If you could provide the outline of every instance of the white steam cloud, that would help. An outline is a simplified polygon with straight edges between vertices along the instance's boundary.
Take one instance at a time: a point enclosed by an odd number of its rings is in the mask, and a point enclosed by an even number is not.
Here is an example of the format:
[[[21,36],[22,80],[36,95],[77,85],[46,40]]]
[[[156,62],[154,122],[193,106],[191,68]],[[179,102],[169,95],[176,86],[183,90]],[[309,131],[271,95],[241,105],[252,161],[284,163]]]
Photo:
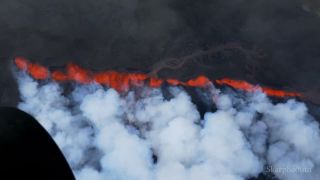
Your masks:
[[[173,97],[169,100],[164,97],[160,89],[152,89],[147,87],[127,93],[126,95],[118,94],[115,90],[95,85],[78,86],[71,92],[64,91],[60,85],[53,82],[40,84],[24,74],[19,74],[18,80],[21,97],[19,108],[31,114],[47,129],[63,152],[66,157],[78,180],[200,180],[238,180],[256,177],[261,173],[273,173],[277,178],[285,180],[309,180],[320,179],[320,136],[319,125],[308,113],[306,106],[302,103],[292,100],[283,103],[273,104],[263,93],[248,94],[242,97],[231,93],[225,94],[212,87],[207,90],[211,101],[214,101],[218,109],[214,112],[207,112],[202,120],[196,107],[189,96],[183,89],[175,87],[169,90]]]

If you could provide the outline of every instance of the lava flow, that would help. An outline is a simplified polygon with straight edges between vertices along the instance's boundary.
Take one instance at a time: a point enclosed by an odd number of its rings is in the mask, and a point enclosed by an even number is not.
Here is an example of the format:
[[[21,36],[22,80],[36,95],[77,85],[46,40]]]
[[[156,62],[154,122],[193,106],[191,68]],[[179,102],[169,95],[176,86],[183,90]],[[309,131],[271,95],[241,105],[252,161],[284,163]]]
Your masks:
[[[147,74],[137,73],[125,73],[113,71],[108,71],[96,73],[87,70],[82,68],[75,64],[70,63],[67,67],[65,72],[61,71],[55,71],[51,72],[45,67],[38,64],[34,64],[30,62],[26,59],[18,56],[15,60],[15,64],[17,68],[30,74],[34,79],[41,80],[52,78],[53,80],[58,82],[73,81],[83,84],[94,83],[94,82],[103,85],[116,89],[118,91],[127,91],[130,87],[134,86],[138,86],[147,85],[154,88],[159,88],[164,82],[170,85],[179,86],[177,85],[192,87],[206,87],[209,83],[213,83],[205,76],[199,76],[193,79],[183,82],[173,78],[167,79],[162,79],[148,76]],[[235,89],[242,90],[248,92],[263,91],[267,96],[280,97],[301,97],[301,94],[296,92],[290,92],[263,87],[253,85],[245,81],[226,78],[221,79],[213,81],[215,83],[219,85],[227,85]]]

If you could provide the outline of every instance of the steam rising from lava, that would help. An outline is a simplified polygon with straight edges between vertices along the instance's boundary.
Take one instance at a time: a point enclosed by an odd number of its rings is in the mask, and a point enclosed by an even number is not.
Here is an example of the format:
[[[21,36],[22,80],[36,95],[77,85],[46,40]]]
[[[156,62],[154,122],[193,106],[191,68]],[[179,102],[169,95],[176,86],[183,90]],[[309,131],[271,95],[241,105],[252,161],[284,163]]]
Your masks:
[[[65,73],[61,71],[54,71],[50,74],[48,69],[40,65],[31,63],[27,60],[21,57],[16,57],[15,62],[16,66],[21,70],[25,70],[34,78],[38,80],[42,80],[47,79],[51,76],[52,79],[59,82],[70,81],[75,81],[82,84],[96,83],[110,87],[115,89],[118,91],[128,91],[131,86],[141,86],[147,83],[147,85],[154,88],[158,88],[164,83],[171,85],[177,86],[177,85],[193,87],[204,87],[211,83],[212,83],[207,77],[203,76],[199,76],[193,79],[183,82],[176,79],[161,79],[154,77],[148,76],[147,74],[137,73],[122,73],[114,71],[107,71],[98,73],[94,73],[84,69],[80,67],[75,64],[70,63],[67,67]],[[299,97],[302,95],[300,93],[292,92],[288,92],[280,90],[271,89],[271,88],[255,86],[247,82],[239,80],[235,80],[227,78],[219,79],[213,82],[220,85],[227,85],[232,87],[236,89],[243,90],[249,92],[261,91],[269,96],[282,97]]]
[[[208,180],[239,180],[257,176],[260,173],[274,173],[279,179],[290,180],[313,180],[320,176],[320,132],[318,122],[309,114],[305,105],[292,99],[285,102],[276,104],[272,103],[266,95],[266,91],[249,90],[258,88],[243,81],[221,80],[215,82],[251,92],[240,96],[235,92],[222,92],[218,89],[206,78],[202,76],[182,83],[176,80],[159,80],[153,82],[152,78],[142,74],[125,74],[110,71],[96,74],[87,71],[75,65],[68,65],[66,72],[51,72],[43,67],[18,58],[16,62],[17,68],[28,71],[17,72],[17,77],[21,99],[19,108],[32,114],[50,133],[62,150],[73,170],[79,180],[102,180],[106,179],[117,180],[195,180],[199,179]],[[212,112],[206,112],[203,118],[200,117],[198,110],[182,87],[174,85],[201,87],[201,93],[218,109]],[[57,82],[70,80],[79,82],[71,90],[65,91],[64,85]],[[166,98],[159,86],[165,82],[169,83],[167,89],[171,95]],[[38,80],[48,79],[49,75],[53,80],[41,81]],[[130,89],[132,85],[140,87]],[[39,73],[35,69],[42,69]],[[117,82],[124,83],[124,87]],[[126,89],[126,93],[119,91]]]

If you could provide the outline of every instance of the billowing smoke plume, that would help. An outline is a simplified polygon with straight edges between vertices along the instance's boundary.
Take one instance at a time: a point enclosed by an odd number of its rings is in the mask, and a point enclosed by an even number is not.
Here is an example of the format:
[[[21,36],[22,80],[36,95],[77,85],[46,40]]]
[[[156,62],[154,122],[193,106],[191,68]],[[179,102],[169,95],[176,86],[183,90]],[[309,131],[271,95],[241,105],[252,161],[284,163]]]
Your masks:
[[[257,176],[261,173],[272,173],[280,179],[289,180],[307,179],[312,180],[320,176],[320,137],[319,124],[309,115],[306,107],[303,103],[292,100],[282,103],[275,104],[264,94],[260,92],[245,93],[223,92],[212,86],[205,89],[206,97],[210,97],[207,101],[213,101],[217,110],[213,112],[206,112],[202,119],[192,99],[181,87],[167,87],[171,98],[165,97],[160,88],[141,87],[124,94],[120,94],[112,88],[107,88],[98,84],[80,85],[75,85],[71,88],[66,88],[56,82],[37,82],[23,72],[17,78],[22,99],[19,108],[32,114],[50,133],[63,152],[76,175],[79,180],[189,180],[239,180]]]

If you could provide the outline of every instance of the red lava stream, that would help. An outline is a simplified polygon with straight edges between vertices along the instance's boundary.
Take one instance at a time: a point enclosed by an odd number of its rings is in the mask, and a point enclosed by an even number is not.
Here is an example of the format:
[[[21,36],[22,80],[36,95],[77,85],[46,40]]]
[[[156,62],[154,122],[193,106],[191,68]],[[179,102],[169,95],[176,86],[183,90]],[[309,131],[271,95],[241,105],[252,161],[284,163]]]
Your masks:
[[[297,92],[290,92],[264,87],[253,85],[245,81],[241,80],[237,80],[226,78],[211,81],[207,77],[202,75],[184,82],[172,78],[168,79],[162,79],[150,76],[146,74],[140,73],[125,73],[113,71],[107,71],[95,73],[82,68],[75,64],[71,63],[68,64],[65,71],[51,71],[47,68],[41,65],[32,63],[26,59],[22,57],[16,57],[14,62],[18,69],[22,71],[26,71],[29,75],[38,80],[43,80],[51,78],[55,81],[59,82],[74,81],[82,84],[86,84],[95,82],[115,89],[118,91],[124,91],[128,90],[131,86],[138,86],[147,85],[151,87],[156,88],[160,87],[163,83],[167,83],[171,85],[177,86],[198,87],[206,87],[210,83],[215,83],[219,85],[226,85],[236,89],[241,90],[248,92],[261,91],[270,96],[283,98],[286,97],[301,97],[302,95]]]

